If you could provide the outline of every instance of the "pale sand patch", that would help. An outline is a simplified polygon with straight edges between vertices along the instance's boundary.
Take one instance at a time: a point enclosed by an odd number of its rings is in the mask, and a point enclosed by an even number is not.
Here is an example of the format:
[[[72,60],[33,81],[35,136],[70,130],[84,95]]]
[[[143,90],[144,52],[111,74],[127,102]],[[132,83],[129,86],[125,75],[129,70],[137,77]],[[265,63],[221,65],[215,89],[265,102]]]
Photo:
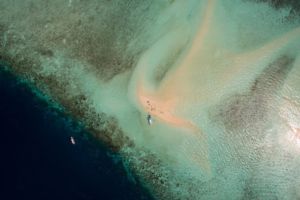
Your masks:
[[[186,43],[179,39],[188,33],[181,31],[171,31],[144,53],[141,58],[132,76],[129,89],[130,98],[132,98],[139,110],[146,115],[148,113],[153,116],[156,121],[172,127],[181,129],[183,134],[194,134],[199,143],[195,144],[190,144],[185,147],[187,152],[190,150],[189,159],[198,163],[208,174],[210,166],[207,138],[208,133],[204,133],[201,129],[201,123],[194,116],[201,115],[202,109],[217,102],[224,96],[233,92],[241,91],[248,87],[250,83],[254,81],[255,77],[261,73],[264,68],[295,40],[299,40],[299,29],[294,29],[279,37],[273,39],[265,44],[246,52],[239,53],[224,49],[220,43],[213,41],[213,37],[228,39],[220,33],[214,33],[219,25],[215,7],[216,1],[208,1],[203,13],[199,14],[201,20],[194,23],[198,27],[188,45],[183,45]],[[166,76],[157,88],[152,79],[152,73],[167,56],[168,52],[175,48],[184,48],[183,53],[169,70]],[[197,150],[201,154],[195,154]],[[157,133],[157,135],[162,134],[166,133]]]

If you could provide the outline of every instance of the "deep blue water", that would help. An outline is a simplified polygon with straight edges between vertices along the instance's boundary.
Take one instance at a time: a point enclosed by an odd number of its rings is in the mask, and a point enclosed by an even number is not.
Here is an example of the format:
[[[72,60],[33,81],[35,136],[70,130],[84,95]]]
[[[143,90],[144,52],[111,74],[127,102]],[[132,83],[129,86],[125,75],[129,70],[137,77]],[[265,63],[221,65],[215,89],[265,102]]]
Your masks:
[[[54,199],[58,200],[61,199],[85,199],[89,200],[96,199],[151,199],[145,190],[143,190],[139,184],[129,179],[127,174],[122,167],[122,161],[118,162],[110,156],[111,152],[108,149],[87,137],[87,133],[75,121],[52,108],[43,100],[37,97],[27,84],[22,83],[14,76],[10,73],[2,70],[0,65],[0,150],[1,154],[0,171],[1,176],[0,199],[37,199],[41,200]],[[70,141],[70,136],[75,137],[76,145],[72,145]]]

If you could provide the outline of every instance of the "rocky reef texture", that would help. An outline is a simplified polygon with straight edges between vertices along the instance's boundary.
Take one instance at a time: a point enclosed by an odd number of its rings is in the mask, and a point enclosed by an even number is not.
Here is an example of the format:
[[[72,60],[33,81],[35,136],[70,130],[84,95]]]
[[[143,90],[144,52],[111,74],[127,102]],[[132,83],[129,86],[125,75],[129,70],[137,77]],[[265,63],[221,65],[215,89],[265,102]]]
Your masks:
[[[300,121],[300,19],[297,1],[216,0],[201,1],[197,0],[180,1],[176,0],[67,0],[1,0],[0,5],[0,59],[10,65],[12,70],[29,81],[64,107],[66,111],[82,121],[90,132],[124,157],[124,163],[158,199],[300,199]],[[152,115],[152,126],[147,123],[147,114]]]

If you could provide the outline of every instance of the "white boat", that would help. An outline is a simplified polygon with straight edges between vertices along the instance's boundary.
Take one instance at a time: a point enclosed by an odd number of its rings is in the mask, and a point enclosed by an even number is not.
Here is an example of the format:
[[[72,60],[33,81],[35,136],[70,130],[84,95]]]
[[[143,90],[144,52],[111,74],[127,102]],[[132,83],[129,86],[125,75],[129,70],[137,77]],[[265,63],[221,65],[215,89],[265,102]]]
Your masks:
[[[71,135],[70,140],[70,141],[74,146],[76,144],[75,140]]]
[[[153,122],[153,120],[150,114],[148,114],[147,117],[147,121],[150,126]]]

